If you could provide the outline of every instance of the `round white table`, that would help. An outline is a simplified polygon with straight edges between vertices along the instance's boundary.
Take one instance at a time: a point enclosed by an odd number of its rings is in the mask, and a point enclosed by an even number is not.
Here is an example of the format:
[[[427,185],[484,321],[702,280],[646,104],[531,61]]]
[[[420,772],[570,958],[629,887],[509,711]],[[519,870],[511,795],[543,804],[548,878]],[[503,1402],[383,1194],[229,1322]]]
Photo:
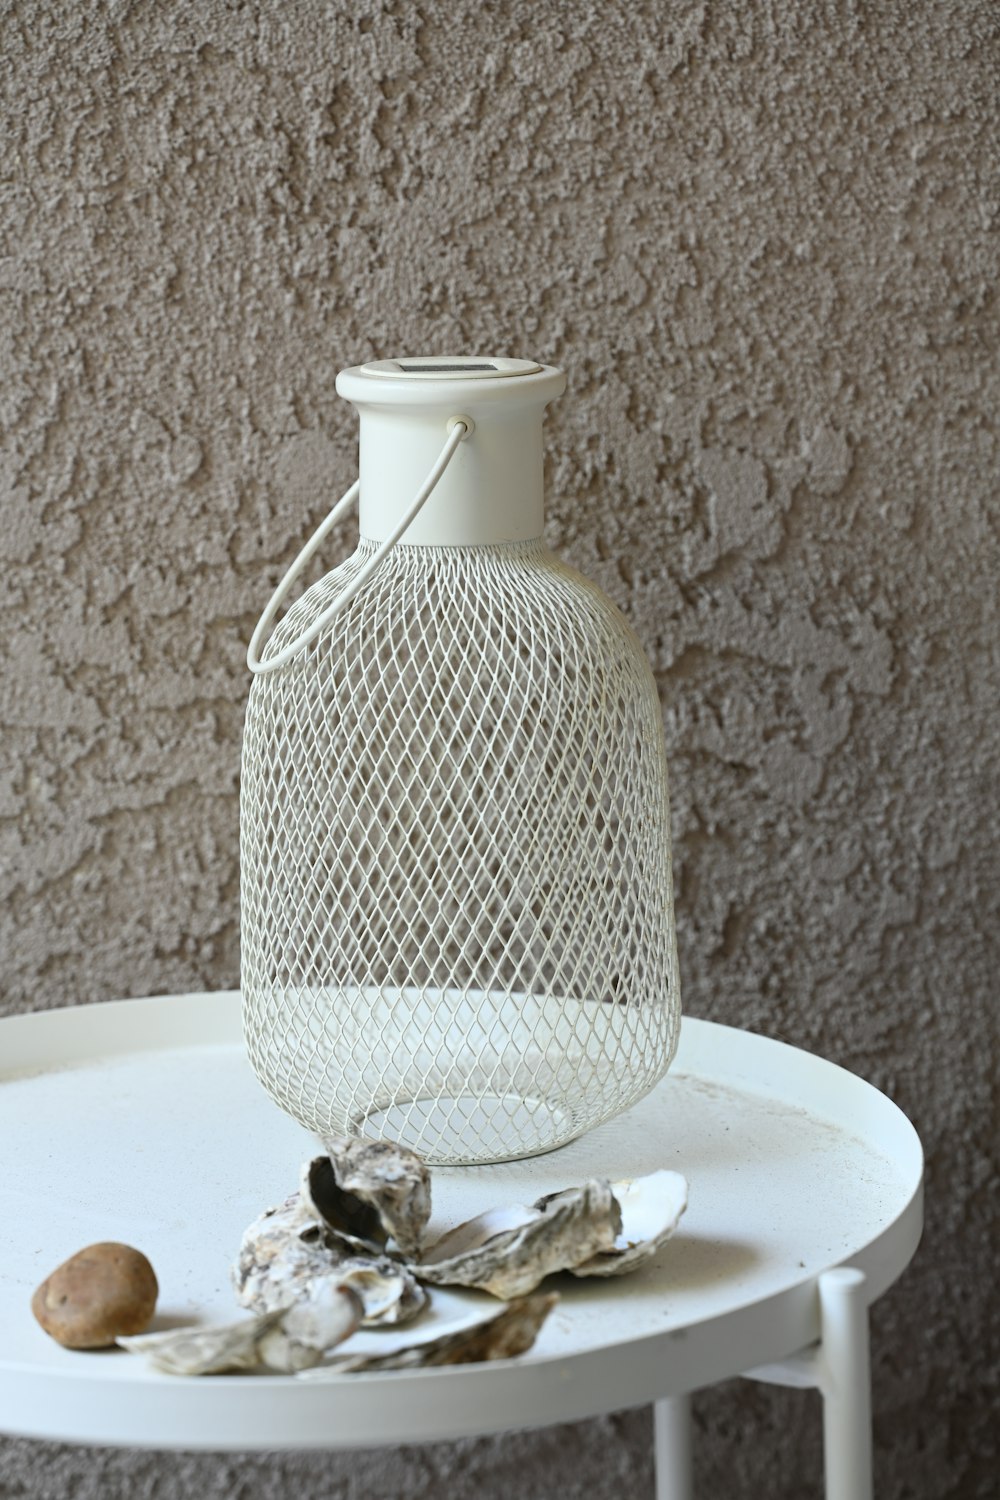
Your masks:
[[[821,1059],[770,1039],[686,1018],[679,1053],[667,1079],[628,1113],[550,1155],[490,1167],[434,1169],[432,1233],[502,1202],[524,1202],[595,1175],[617,1180],[668,1166],[689,1177],[690,1205],[677,1233],[645,1268],[620,1280],[551,1280],[561,1299],[529,1354],[511,1362],[315,1379],[241,1374],[192,1381],[163,1375],[122,1351],[87,1353],[64,1351],[42,1332],[30,1314],[31,1291],[62,1259],[95,1240],[121,1240],[145,1250],[158,1272],[161,1294],[155,1327],[239,1317],[227,1275],[245,1225],[296,1187],[298,1164],[315,1149],[310,1137],[273,1105],[252,1076],[242,1047],[238,993],[227,992],[114,1002],[0,1020],[0,1328],[0,1432],[87,1443],[216,1450],[359,1447],[437,1440],[568,1421],[651,1402],[655,1410],[658,1500],[688,1500],[691,1494],[689,1393],[735,1375],[819,1388],[824,1397],[827,1500],[865,1500],[872,1494],[867,1307],[899,1276],[917,1247],[921,1230],[922,1153],[917,1135],[902,1113],[871,1085]],[[408,1329],[356,1334],[351,1347],[382,1349],[482,1317],[492,1298],[434,1289],[432,1311]]]

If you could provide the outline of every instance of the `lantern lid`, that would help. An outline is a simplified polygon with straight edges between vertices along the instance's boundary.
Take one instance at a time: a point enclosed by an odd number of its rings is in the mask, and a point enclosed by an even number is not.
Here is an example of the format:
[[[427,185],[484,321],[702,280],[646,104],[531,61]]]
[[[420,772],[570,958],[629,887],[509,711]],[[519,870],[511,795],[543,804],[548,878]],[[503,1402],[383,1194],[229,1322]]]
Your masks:
[[[530,360],[493,356],[467,356],[429,355],[375,360],[341,371],[336,380],[337,393],[351,402],[401,406],[454,405],[457,412],[471,399],[490,402],[543,405],[563,392],[566,377],[562,371]]]
[[[368,362],[358,367],[360,374],[383,378],[434,379],[457,377],[464,379],[507,378],[540,372],[542,367],[533,361],[491,356],[435,356],[409,357]]]

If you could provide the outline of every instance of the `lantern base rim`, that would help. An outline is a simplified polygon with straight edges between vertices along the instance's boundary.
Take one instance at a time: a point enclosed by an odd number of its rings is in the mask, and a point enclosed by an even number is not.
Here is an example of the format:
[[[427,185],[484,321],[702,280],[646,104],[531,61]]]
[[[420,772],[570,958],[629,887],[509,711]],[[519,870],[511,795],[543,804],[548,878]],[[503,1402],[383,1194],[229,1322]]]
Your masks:
[[[415,1148],[429,1166],[474,1166],[499,1164],[543,1155],[564,1145],[583,1133],[587,1127],[570,1109],[557,1106],[543,1098],[507,1093],[433,1095],[376,1106],[351,1121],[350,1133],[365,1139],[390,1139]],[[484,1133],[490,1136],[490,1147],[477,1152],[469,1149],[468,1138],[480,1116]],[[525,1137],[530,1132],[539,1140],[536,1146],[525,1145]],[[429,1151],[423,1143],[431,1137],[439,1143]]]

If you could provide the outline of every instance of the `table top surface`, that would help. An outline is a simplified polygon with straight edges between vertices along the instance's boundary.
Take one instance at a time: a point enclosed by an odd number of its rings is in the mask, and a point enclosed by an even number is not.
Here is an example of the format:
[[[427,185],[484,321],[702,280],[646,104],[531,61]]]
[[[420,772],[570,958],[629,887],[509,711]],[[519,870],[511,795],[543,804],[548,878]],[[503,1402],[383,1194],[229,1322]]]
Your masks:
[[[222,992],[80,1007],[0,1020],[0,1138],[4,1145],[0,1201],[0,1431],[79,1441],[190,1448],[352,1447],[436,1439],[580,1418],[697,1388],[803,1349],[819,1335],[816,1277],[845,1263],[864,1270],[873,1299],[898,1277],[917,1246],[921,1225],[922,1154],[916,1133],[901,1112],[872,1086],[822,1059],[762,1037],[686,1017],[677,1059],[665,1080],[627,1113],[547,1156],[487,1167],[433,1169],[433,1234],[498,1204],[523,1202],[598,1175],[614,1180],[668,1167],[689,1178],[689,1208],[676,1234],[646,1266],[625,1278],[584,1281],[561,1275],[545,1283],[561,1297],[531,1352],[517,1360],[472,1366],[311,1379],[256,1374],[184,1379],[162,1375],[123,1351],[85,1353],[62,1350],[39,1329],[28,1307],[34,1287],[68,1255],[97,1240],[120,1240],[142,1248],[156,1267],[161,1291],[155,1328],[240,1317],[227,1276],[244,1227],[296,1188],[299,1163],[315,1151],[313,1140],[267,1098],[248,1067],[241,1039],[238,993]],[[473,1322],[498,1305],[483,1294],[434,1289],[431,1311],[405,1329],[359,1332],[349,1348],[381,1350]]]

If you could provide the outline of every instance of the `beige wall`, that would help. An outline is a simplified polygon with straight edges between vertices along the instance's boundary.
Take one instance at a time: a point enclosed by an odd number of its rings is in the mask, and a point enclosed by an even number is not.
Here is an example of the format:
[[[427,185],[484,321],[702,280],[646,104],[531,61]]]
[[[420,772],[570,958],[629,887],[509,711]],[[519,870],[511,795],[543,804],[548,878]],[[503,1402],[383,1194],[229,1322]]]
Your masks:
[[[999,13],[991,1],[726,4],[406,0],[8,4],[2,15],[2,357],[4,620],[4,1004],[9,1011],[235,983],[238,969],[237,780],[246,638],[278,569],[353,474],[356,422],[333,392],[337,368],[377,354],[469,351],[527,355],[565,365],[571,386],[548,423],[551,543],[605,586],[630,616],[656,664],[672,758],[681,954],[687,1010],[821,1050],[889,1090],[917,1122],[929,1146],[929,1232],[919,1259],[873,1320],[880,1500],[988,1494],[989,1116],[995,1072],[997,939],[996,490]],[[649,1494],[648,1413],[584,1427],[392,1456],[239,1460],[77,1452],[12,1441],[0,1450],[3,1495],[325,1497],[612,1496]],[[734,1386],[699,1404],[702,1494],[817,1495],[818,1399]]]

